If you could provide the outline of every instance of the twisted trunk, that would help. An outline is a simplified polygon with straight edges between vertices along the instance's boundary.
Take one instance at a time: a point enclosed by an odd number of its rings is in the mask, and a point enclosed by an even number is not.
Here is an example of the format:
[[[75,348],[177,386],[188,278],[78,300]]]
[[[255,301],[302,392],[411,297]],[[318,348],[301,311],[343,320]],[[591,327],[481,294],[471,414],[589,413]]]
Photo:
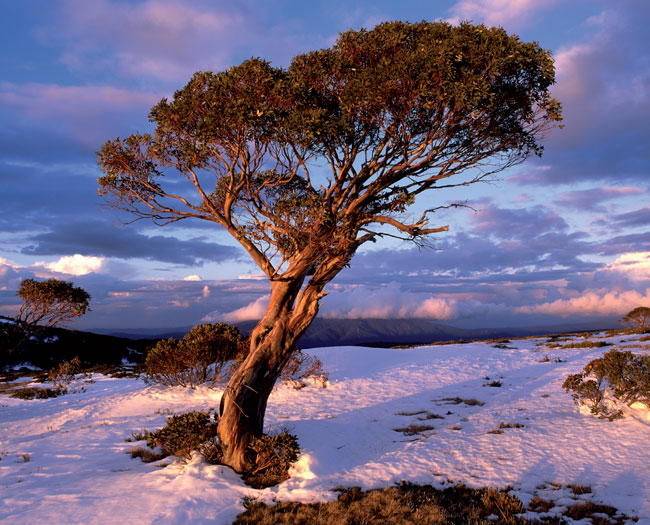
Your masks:
[[[318,312],[318,294],[312,294],[309,301],[299,301],[299,311],[294,305],[299,294],[302,280],[274,283],[268,308],[265,316],[252,333],[250,352],[229,381],[221,400],[218,431],[224,450],[223,462],[239,472],[250,470],[252,458],[247,457],[247,448],[252,438],[262,435],[267,401],[279,376],[296,349],[297,343]]]

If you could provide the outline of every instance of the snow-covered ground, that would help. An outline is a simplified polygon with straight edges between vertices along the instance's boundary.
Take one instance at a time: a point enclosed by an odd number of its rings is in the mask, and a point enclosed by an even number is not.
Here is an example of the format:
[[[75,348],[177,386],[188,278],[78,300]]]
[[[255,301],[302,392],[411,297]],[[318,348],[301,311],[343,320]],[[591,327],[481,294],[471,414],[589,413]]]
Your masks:
[[[366,489],[388,486],[401,480],[443,485],[448,479],[472,486],[512,486],[525,504],[536,494],[556,502],[553,512],[584,498],[614,506],[643,523],[650,524],[650,421],[647,410],[631,410],[624,419],[612,422],[598,419],[577,408],[560,386],[568,374],[579,372],[587,362],[602,355],[608,348],[550,349],[540,344],[547,338],[514,340],[505,349],[482,343],[398,349],[348,347],[313,349],[307,352],[320,358],[330,378],[327,389],[314,384],[300,390],[280,384],[269,400],[266,422],[270,429],[290,428],[298,437],[303,453],[288,482],[260,491],[247,487],[230,468],[205,464],[197,454],[188,462],[169,459],[147,465],[127,454],[135,444],[124,441],[134,432],[162,427],[170,413],[217,407],[221,391],[150,386],[137,379],[115,379],[96,374],[83,392],[45,400],[22,400],[0,395],[0,523],[56,523],[141,524],[230,523],[243,509],[243,496],[311,501],[334,499],[333,487],[358,485]],[[592,487],[592,493],[577,497],[566,487],[569,483]],[[396,430],[415,424],[435,427],[410,436]],[[634,343],[638,336],[618,336],[607,339],[621,347]],[[494,434],[501,422],[525,425]],[[457,398],[482,401],[483,405],[458,402]],[[498,380],[502,386],[488,386]]]

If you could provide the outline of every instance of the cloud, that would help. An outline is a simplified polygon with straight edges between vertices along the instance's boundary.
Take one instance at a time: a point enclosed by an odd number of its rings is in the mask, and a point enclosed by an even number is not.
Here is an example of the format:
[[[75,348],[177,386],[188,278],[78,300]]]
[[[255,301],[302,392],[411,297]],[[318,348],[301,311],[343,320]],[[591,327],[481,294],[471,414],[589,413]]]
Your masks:
[[[61,257],[58,261],[51,263],[35,263],[56,272],[71,275],[85,275],[92,272],[97,272],[101,270],[104,265],[104,261],[101,257],[88,256],[84,256],[80,254],[75,254],[72,256],[67,256]]]
[[[60,60],[74,70],[109,70],[120,76],[178,81],[187,79],[194,71],[226,67],[231,48],[254,36],[251,32],[250,14],[239,5],[229,4],[227,9],[215,8],[214,4],[190,3],[171,0],[149,0],[132,4],[108,0],[66,0],[61,3],[61,17],[56,25],[40,28],[41,37],[49,41],[61,43],[65,46]]]
[[[618,184],[623,180],[638,180],[647,186],[650,151],[647,146],[650,141],[650,127],[646,118],[650,111],[650,73],[645,54],[639,53],[639,49],[646,49],[650,44],[647,28],[650,23],[650,10],[640,2],[630,2],[624,10],[621,5],[588,20],[582,29],[590,30],[593,36],[578,43],[561,47],[554,54],[558,82],[551,91],[563,104],[564,128],[555,130],[547,137],[545,154],[542,161],[532,159],[526,166],[533,168],[541,163],[553,167],[543,173],[537,172],[528,180],[532,183],[548,182],[565,184],[588,179],[612,179]]]
[[[614,261],[606,266],[603,270],[623,273],[635,280],[646,280],[650,281],[650,252],[633,252],[631,253],[625,253],[620,256]]]
[[[183,278],[183,280],[188,281],[200,281],[202,280],[200,276],[195,274],[191,274],[193,275],[189,275]]]
[[[246,305],[230,312],[222,313],[218,312],[213,312],[207,315],[203,319],[204,322],[222,321],[232,323],[250,320],[258,320],[262,318],[267,308],[269,302],[270,294],[266,294]]]
[[[0,114],[10,122],[13,133],[27,134],[30,130],[36,133],[35,137],[57,137],[61,140],[70,142],[69,148],[76,144],[91,152],[96,151],[101,144],[139,123],[146,126],[146,115],[153,104],[162,98],[161,94],[130,89],[123,89],[107,85],[65,86],[33,83],[21,84],[2,82],[0,86]]]
[[[630,196],[642,195],[646,192],[643,189],[634,187],[624,187],[620,188],[612,187],[603,187],[601,188],[593,188],[585,190],[578,190],[561,193],[553,202],[556,206],[584,211],[588,211],[604,213],[608,210],[603,204],[610,201]]]
[[[650,305],[650,287],[643,292],[633,290],[621,291],[597,290],[587,291],[575,297],[564,299],[559,299],[554,301],[533,306],[520,307],[514,310],[518,313],[527,314],[540,313],[565,317],[574,315],[589,316],[598,315],[602,316],[623,315],[635,307],[643,305]]]
[[[480,22],[490,26],[497,26],[520,27],[529,23],[534,16],[541,10],[546,9],[559,2],[557,0],[460,0],[449,9],[451,16],[448,20],[452,23],[457,23],[464,20],[469,20],[476,23]]]
[[[126,259],[139,258],[190,266],[199,264],[203,261],[215,262],[238,259],[242,254],[241,249],[231,246],[195,240],[187,240],[159,235],[153,236],[144,235],[129,227],[119,228],[100,221],[85,221],[81,222],[70,222],[57,225],[55,230],[32,235],[29,240],[31,244],[22,250],[22,253],[32,255],[65,255],[83,252],[98,257],[113,257]]]

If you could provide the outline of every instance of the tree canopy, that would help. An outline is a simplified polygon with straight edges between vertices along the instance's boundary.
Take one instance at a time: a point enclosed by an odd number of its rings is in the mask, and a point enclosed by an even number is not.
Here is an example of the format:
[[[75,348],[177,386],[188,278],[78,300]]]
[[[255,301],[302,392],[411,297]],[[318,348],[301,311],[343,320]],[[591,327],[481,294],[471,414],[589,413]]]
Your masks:
[[[116,207],[163,225],[193,217],[220,225],[237,240],[264,273],[272,286],[269,307],[250,337],[251,350],[231,380],[222,398],[219,428],[226,463],[241,471],[250,464],[246,450],[252,438],[261,434],[266,403],[275,382],[295,350],[297,342],[317,314],[325,287],[349,262],[360,245],[388,234],[421,244],[430,234],[447,230],[447,225],[430,225],[431,214],[450,205],[426,200],[426,209],[412,218],[406,213],[416,199],[429,190],[471,185],[542,152],[541,138],[562,119],[560,104],[548,92],[555,78],[551,54],[535,43],[526,43],[498,28],[463,24],[387,22],[369,30],[343,32],[332,47],[296,56],[286,70],[256,57],[221,72],[198,72],[171,100],[163,99],[149,112],[154,134],[137,134],[107,142],[97,156],[104,175],[99,179],[100,193]]]

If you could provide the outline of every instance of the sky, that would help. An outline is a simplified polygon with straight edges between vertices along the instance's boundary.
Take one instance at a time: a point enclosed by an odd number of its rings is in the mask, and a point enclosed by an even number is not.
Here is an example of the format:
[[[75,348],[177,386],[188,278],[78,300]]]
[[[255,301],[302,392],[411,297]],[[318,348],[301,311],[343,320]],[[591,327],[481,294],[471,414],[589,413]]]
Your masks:
[[[270,288],[241,248],[220,228],[185,222],[163,228],[111,211],[97,194],[97,152],[107,140],[150,130],[147,116],[151,106],[185,85],[195,70],[224,70],[254,56],[286,68],[294,55],[331,46],[341,30],[371,28],[382,21],[465,20],[503,28],[552,51],[558,78],[552,94],[563,103],[564,129],[554,129],[545,140],[545,154],[501,173],[500,181],[427,196],[418,205],[427,207],[462,200],[475,210],[455,210],[439,219],[451,229],[436,236],[430,250],[388,240],[358,251],[350,266],[332,282],[319,314],[325,317],[424,318],[464,327],[547,325],[581,321],[612,321],[638,305],[650,305],[650,81],[650,4],[644,0],[509,0],[306,2],[288,1],[28,0],[3,3],[0,33],[0,314],[13,316],[20,302],[15,295],[22,278],[55,278],[71,281],[91,293],[91,311],[73,325],[83,329],[168,328],[189,326],[207,321],[237,321],[260,317]]]

